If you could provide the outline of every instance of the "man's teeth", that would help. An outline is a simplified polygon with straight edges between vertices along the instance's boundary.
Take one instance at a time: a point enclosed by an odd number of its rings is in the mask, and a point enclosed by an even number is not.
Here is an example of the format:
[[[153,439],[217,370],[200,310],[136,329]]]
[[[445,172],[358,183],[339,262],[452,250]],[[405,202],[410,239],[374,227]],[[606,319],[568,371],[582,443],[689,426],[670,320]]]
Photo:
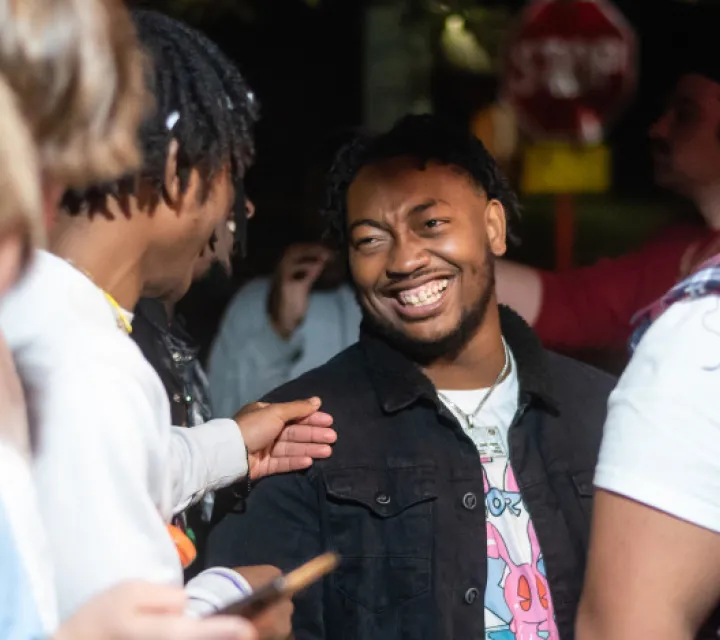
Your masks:
[[[439,300],[442,296],[449,283],[448,279],[436,280],[416,288],[400,292],[399,299],[402,304],[412,306],[422,306],[431,304]]]

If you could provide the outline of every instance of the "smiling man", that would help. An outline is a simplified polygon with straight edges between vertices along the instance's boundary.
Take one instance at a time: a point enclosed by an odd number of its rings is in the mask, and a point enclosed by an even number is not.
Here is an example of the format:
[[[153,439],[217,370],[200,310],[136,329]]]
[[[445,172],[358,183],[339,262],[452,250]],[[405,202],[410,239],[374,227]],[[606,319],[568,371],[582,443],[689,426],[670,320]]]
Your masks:
[[[364,316],[360,341],[323,366],[270,394],[270,401],[320,393],[340,435],[332,458],[305,472],[262,480],[250,496],[247,515],[229,515],[210,536],[210,561],[223,564],[270,563],[287,569],[328,548],[338,549],[344,560],[337,572],[296,599],[295,638],[414,639],[571,637],[586,557],[592,478],[612,377],[543,349],[523,320],[496,302],[493,262],[506,251],[507,226],[518,218],[518,201],[480,141],[429,116],[408,116],[383,136],[357,141],[341,151],[329,176],[329,217],[337,239],[346,247],[352,279]]]

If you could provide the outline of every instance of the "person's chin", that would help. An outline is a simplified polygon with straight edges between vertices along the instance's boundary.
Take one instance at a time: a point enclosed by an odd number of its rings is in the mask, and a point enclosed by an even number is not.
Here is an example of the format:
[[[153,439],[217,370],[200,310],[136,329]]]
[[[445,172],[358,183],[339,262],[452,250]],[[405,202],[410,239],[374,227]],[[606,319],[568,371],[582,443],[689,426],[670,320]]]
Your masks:
[[[457,324],[444,322],[442,318],[434,318],[420,323],[406,323],[404,322],[396,324],[396,328],[408,339],[421,344],[432,344],[446,339],[453,331]]]

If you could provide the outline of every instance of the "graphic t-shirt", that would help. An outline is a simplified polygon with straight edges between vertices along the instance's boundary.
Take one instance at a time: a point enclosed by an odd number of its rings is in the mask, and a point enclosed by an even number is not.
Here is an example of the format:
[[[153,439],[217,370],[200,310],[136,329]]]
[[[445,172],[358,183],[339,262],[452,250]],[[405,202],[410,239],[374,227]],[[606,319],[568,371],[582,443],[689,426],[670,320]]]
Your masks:
[[[559,640],[552,603],[541,552],[532,522],[520,494],[508,456],[507,433],[518,408],[519,390],[515,364],[511,356],[511,371],[494,391],[483,408],[475,417],[474,426],[470,427],[456,408],[467,414],[473,413],[487,393],[488,389],[470,390],[440,390],[439,396],[457,418],[464,431],[477,446],[483,467],[486,519],[488,566],[485,596],[485,635],[487,640],[531,640],[538,639]]]

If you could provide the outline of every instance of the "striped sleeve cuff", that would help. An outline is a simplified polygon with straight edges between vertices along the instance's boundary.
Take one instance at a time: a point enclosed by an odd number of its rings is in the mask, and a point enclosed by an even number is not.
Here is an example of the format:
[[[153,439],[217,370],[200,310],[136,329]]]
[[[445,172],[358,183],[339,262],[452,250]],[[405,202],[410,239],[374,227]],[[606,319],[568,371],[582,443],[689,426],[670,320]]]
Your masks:
[[[185,588],[188,599],[186,610],[186,614],[193,617],[203,617],[211,615],[228,605],[252,593],[252,589],[246,580],[239,574],[231,569],[220,567],[215,567],[204,571],[188,582]]]

